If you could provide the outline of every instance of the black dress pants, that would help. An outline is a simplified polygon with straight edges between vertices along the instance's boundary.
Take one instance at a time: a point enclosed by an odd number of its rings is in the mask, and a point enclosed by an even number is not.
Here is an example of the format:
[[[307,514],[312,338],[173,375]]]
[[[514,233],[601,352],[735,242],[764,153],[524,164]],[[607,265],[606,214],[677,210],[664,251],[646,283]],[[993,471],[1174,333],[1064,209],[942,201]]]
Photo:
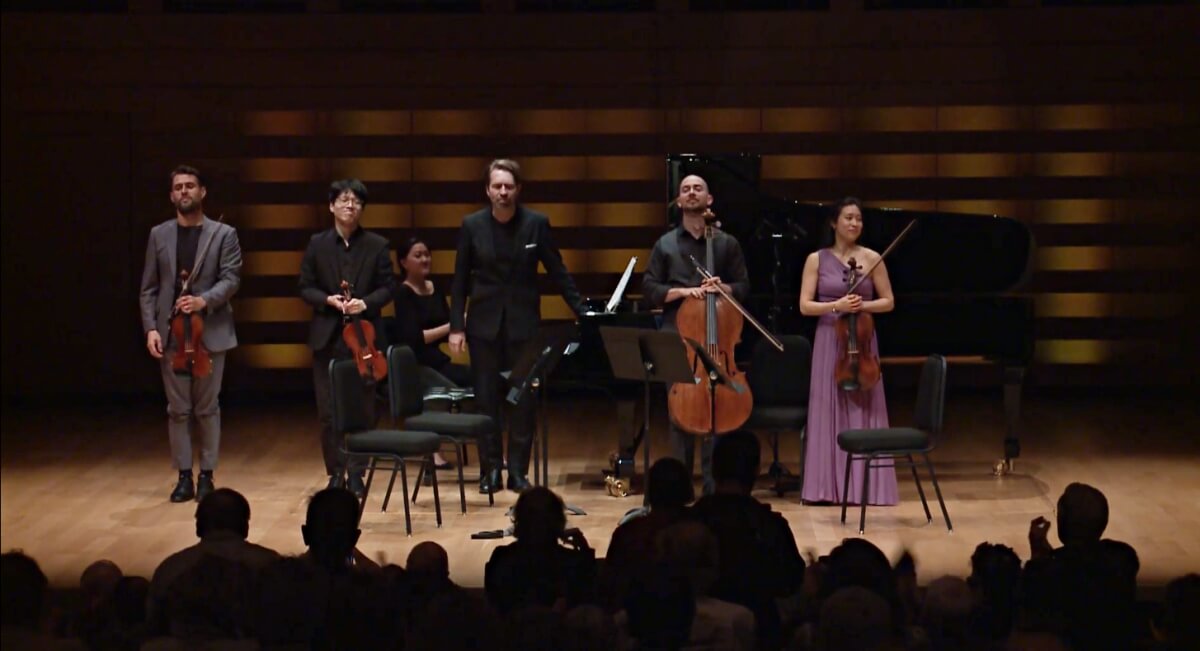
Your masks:
[[[493,433],[482,442],[481,451],[488,471],[502,466],[503,458],[502,423],[507,422],[509,426],[508,465],[509,476],[526,476],[528,468],[535,422],[534,403],[532,395],[527,393],[518,406],[508,405],[509,419],[505,421],[501,419],[502,407],[507,405],[506,400],[509,384],[500,374],[513,368],[527,341],[509,341],[502,327],[497,340],[487,340],[468,337],[477,406],[480,412],[491,417],[497,426]]]

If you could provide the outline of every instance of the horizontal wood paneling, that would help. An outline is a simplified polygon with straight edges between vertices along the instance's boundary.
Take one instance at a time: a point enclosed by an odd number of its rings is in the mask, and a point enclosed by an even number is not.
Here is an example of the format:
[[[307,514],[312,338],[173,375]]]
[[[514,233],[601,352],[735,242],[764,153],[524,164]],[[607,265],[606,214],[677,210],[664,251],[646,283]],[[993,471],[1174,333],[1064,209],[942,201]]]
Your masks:
[[[871,205],[1009,216],[1029,224],[1038,246],[1026,292],[1037,305],[1035,384],[1062,385],[1181,381],[1164,349],[1196,361],[1196,344],[1179,330],[1159,331],[1155,316],[1195,320],[1196,301],[1186,288],[1200,207],[1200,15],[1189,7],[916,12],[806,12],[768,14],[486,15],[3,15],[5,293],[55,323],[79,323],[72,308],[11,280],[31,271],[74,291],[80,278],[105,278],[104,292],[81,291],[86,312],[124,316],[100,327],[101,353],[78,335],[47,351],[18,345],[5,327],[5,391],[57,391],[59,382],[50,371],[18,375],[15,366],[60,367],[69,360],[90,360],[79,373],[97,391],[110,389],[113,370],[133,389],[155,390],[157,379],[124,360],[144,356],[134,301],[148,227],[170,216],[164,174],[178,161],[198,163],[209,177],[209,208],[238,227],[248,264],[236,304],[242,348],[232,357],[231,386],[242,388],[304,387],[306,308],[295,298],[296,266],[309,236],[329,223],[324,193],[332,177],[364,177],[372,192],[365,222],[399,243],[415,228],[435,250],[435,281],[448,288],[460,216],[482,205],[482,164],[499,154],[518,157],[529,171],[524,199],[551,214],[555,236],[584,294],[607,296],[630,254],[645,259],[665,220],[665,155],[674,152],[751,152],[763,155],[763,191],[789,200],[825,202],[844,193],[863,197]],[[49,261],[19,248],[42,235],[45,224],[72,243],[70,259]],[[550,317],[564,315],[548,277],[538,279]],[[752,305],[763,305],[770,289],[756,286]],[[990,370],[964,373],[991,383]]]

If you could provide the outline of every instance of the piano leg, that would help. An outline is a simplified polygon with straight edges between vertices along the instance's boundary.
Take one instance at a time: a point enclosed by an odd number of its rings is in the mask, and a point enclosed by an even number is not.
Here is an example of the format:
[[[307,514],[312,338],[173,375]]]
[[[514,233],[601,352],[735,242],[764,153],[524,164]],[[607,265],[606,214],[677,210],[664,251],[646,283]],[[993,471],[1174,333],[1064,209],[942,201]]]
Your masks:
[[[1017,366],[1005,366],[1003,371],[1004,375],[1004,398],[1006,421],[1006,436],[1004,442],[1004,458],[995,465],[993,473],[999,476],[1007,474],[1013,470],[1013,460],[1020,456],[1019,426],[1021,393],[1025,371],[1025,367]]]

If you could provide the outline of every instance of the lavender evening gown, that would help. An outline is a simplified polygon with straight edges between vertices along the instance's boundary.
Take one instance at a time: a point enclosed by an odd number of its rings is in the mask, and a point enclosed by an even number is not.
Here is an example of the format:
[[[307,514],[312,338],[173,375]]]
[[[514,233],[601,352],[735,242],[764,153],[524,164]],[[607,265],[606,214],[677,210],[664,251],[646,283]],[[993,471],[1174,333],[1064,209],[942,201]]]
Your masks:
[[[889,426],[882,378],[871,390],[849,392],[838,389],[834,381],[834,371],[839,352],[835,328],[836,316],[832,314],[820,315],[814,339],[811,384],[808,408],[807,441],[802,499],[811,502],[841,502],[847,454],[837,447],[837,433],[850,429],[885,428]],[[820,249],[819,254],[818,280],[815,301],[835,301],[846,293],[845,272],[847,268],[829,249]],[[894,466],[871,469],[868,503],[872,505],[895,505],[899,500]],[[848,503],[861,504],[863,462],[857,461],[852,465]],[[875,299],[873,281],[867,278],[856,291],[865,301]],[[873,337],[869,349],[877,352],[877,340]]]

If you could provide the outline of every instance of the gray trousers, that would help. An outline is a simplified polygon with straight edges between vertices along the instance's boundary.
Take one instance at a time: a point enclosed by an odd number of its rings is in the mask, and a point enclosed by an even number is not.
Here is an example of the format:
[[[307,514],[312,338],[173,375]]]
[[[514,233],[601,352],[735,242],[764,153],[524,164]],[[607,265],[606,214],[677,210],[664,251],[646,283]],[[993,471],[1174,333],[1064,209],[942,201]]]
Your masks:
[[[211,353],[212,371],[206,378],[194,379],[188,375],[176,375],[170,366],[174,350],[167,350],[159,363],[168,402],[167,412],[169,417],[168,428],[171,451],[175,466],[182,471],[191,470],[193,462],[192,439],[192,422],[197,424],[201,434],[200,470],[214,470],[217,463],[220,438],[220,415],[219,398],[224,370],[225,352]]]

